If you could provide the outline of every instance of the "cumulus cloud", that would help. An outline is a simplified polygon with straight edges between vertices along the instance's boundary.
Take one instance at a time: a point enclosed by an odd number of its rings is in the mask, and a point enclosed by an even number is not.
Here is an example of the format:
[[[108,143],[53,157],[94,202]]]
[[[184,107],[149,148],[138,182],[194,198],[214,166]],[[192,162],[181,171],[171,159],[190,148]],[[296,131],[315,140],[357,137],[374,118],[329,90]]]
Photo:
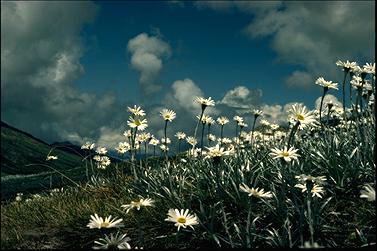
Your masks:
[[[259,104],[261,100],[262,94],[262,90],[259,89],[251,90],[244,86],[237,86],[232,90],[228,91],[224,96],[218,103],[220,104],[224,104],[228,106],[233,108],[244,109],[249,109]]]
[[[277,105],[279,104],[272,105],[264,104],[260,107],[263,112],[263,117],[270,122],[275,123],[282,125],[283,125],[287,124],[288,120],[289,111],[294,103],[288,103],[284,105]]]
[[[164,135],[164,122],[159,113],[163,109],[165,108],[174,110],[177,114],[176,119],[168,125],[168,137],[172,138],[172,134],[178,131],[183,131],[190,135],[193,134],[197,119],[196,116],[201,114],[201,105],[195,102],[195,98],[198,96],[206,97],[205,95],[198,85],[190,78],[186,78],[182,80],[176,80],[163,98],[160,104],[151,104],[148,108],[148,122],[150,128],[157,137],[162,138]],[[209,115],[215,116],[221,112],[215,107],[208,107],[204,112]]]
[[[117,147],[119,142],[123,142],[128,140],[127,139],[123,134],[124,130],[122,131],[121,127],[115,128],[111,128],[106,126],[102,126],[101,128],[100,126],[100,135],[96,142],[98,146],[105,146],[110,149],[115,149],[115,147]]]
[[[158,78],[160,71],[162,67],[162,59],[170,57],[171,53],[171,49],[169,44],[161,39],[159,36],[150,36],[146,33],[142,33],[129,40],[127,48],[128,52],[131,53],[131,66],[135,69],[140,73],[140,77],[139,81],[142,91],[145,96],[148,96],[157,92],[161,89],[161,85],[158,82]]]
[[[314,80],[313,76],[307,72],[299,71],[294,71],[291,75],[286,78],[285,82],[288,87],[293,88],[305,89],[309,89],[313,86]]]
[[[323,104],[323,111],[327,109],[326,103],[332,102],[334,105],[334,107],[342,107],[342,104],[334,95],[328,94],[324,97]],[[322,95],[315,100],[315,107],[318,111],[320,108],[320,104],[322,97]]]
[[[201,107],[194,103],[195,97],[203,97],[204,95],[202,91],[191,79],[187,78],[183,80],[178,80],[174,82],[172,86],[173,92],[173,96],[176,102],[183,108],[188,112],[192,113],[197,114],[201,112]]]
[[[339,70],[334,64],[338,59],[356,61],[362,64],[375,61],[375,1],[369,1],[290,1],[228,1],[224,2],[208,1],[199,1],[194,4],[200,9],[207,8],[217,11],[238,10],[251,15],[251,22],[243,30],[245,34],[253,39],[262,38],[268,36],[272,38],[271,47],[278,54],[277,62],[288,63],[302,67],[301,71],[294,71],[290,76],[286,77],[285,83],[288,87],[295,88],[309,89],[315,77],[326,75],[328,79],[335,81],[340,77]]]
[[[75,143],[81,143],[88,138],[95,139],[102,133],[98,130],[103,125],[113,126],[121,123],[121,119],[115,114],[120,114],[120,105],[116,102],[114,93],[109,92],[99,96],[78,90],[74,83],[84,72],[84,67],[79,63],[85,48],[80,36],[80,32],[84,25],[93,21],[98,9],[94,3],[86,1],[80,2],[42,2],[1,1],[1,34],[2,38],[1,47],[1,119],[14,126],[48,142],[64,140],[69,140]],[[112,121],[113,125],[108,121]]]
[[[366,61],[374,61],[375,44],[375,19],[374,2],[311,2],[305,1],[301,2],[284,2],[284,8],[276,9],[267,12],[263,15],[256,15],[255,18],[245,29],[246,34],[254,38],[272,35],[272,47],[278,54],[278,59],[282,62],[300,65],[306,70],[298,72],[293,72],[291,76],[287,78],[286,85],[293,87],[297,87],[297,85],[292,85],[292,79],[297,79],[298,75],[313,76],[326,75],[330,79],[337,80],[339,70],[335,67],[335,63],[338,59],[345,60],[347,59],[357,61],[362,64]],[[307,86],[308,82],[302,81],[300,85]]]

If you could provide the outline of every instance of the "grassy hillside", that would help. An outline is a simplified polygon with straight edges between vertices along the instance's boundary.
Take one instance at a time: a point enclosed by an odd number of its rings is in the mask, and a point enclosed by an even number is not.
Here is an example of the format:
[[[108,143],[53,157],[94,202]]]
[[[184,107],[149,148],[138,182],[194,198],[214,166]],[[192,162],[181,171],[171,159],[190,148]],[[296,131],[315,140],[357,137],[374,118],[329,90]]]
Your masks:
[[[64,151],[64,149],[57,146],[53,147],[46,143],[28,134],[10,126],[1,121],[1,188],[2,200],[7,198],[18,192],[30,192],[43,190],[51,186],[59,186],[66,182],[58,172],[61,172],[76,180],[82,179],[85,174],[85,167],[81,156]],[[58,160],[48,161],[45,159],[49,153],[51,155],[58,156]]]

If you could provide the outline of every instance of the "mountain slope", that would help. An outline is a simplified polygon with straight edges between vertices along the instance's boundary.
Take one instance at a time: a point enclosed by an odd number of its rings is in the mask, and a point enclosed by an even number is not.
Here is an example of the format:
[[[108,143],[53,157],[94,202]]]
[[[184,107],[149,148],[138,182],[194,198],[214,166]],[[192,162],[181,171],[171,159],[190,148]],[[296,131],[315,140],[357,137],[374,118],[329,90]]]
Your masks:
[[[29,134],[15,128],[1,121],[1,191],[2,199],[8,198],[18,192],[38,192],[47,188],[60,186],[64,184],[68,184],[67,180],[62,178],[59,172],[63,173],[75,181],[82,180],[85,176],[85,165],[80,155],[75,154],[65,151],[59,146],[52,146],[36,138]],[[46,158],[49,153],[52,155],[58,156],[58,160],[53,160],[47,161]]]
[[[1,176],[27,174],[34,174],[52,170],[45,166],[47,164],[55,169],[62,170],[74,167],[82,164],[80,156],[64,151],[58,148],[55,149],[48,144],[28,134],[10,126],[3,122],[1,122]],[[46,157],[49,154],[58,156],[58,160],[46,161]]]

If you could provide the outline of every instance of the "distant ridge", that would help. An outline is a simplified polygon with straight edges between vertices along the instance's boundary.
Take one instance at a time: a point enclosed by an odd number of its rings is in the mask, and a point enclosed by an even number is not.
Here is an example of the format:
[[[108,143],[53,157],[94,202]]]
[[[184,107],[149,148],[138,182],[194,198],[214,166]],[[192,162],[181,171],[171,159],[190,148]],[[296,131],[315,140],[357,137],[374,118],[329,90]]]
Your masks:
[[[8,128],[17,132],[24,134],[24,135],[29,137],[43,144],[50,146],[51,145],[39,139],[28,133],[14,127],[2,121],[1,122],[1,128],[4,127]]]

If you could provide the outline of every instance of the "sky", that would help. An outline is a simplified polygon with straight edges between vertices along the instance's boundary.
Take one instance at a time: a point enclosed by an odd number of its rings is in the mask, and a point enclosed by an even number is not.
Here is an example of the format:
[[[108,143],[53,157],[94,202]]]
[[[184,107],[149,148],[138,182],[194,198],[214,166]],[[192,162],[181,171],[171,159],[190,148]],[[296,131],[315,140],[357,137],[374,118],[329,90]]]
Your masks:
[[[275,123],[286,123],[288,110],[293,103],[302,103],[310,109],[315,109],[318,98],[322,95],[322,89],[314,83],[319,76],[340,84],[344,73],[334,64],[338,60],[351,60],[361,64],[375,62],[375,1],[313,1],[151,1],[43,1],[37,2],[1,1],[1,120],[50,143],[67,140],[77,144],[90,140],[107,147],[114,147],[120,142],[125,140],[123,133],[127,128],[128,106],[139,105],[147,112],[148,130],[158,138],[162,137],[164,123],[158,112],[164,108],[172,109],[177,112],[177,117],[169,126],[170,139],[178,129],[191,135],[195,124],[195,116],[200,113],[200,106],[192,101],[196,96],[211,97],[216,101],[216,106],[205,111],[213,117],[241,115],[247,118],[246,122],[251,126],[251,115],[246,112],[256,109],[263,110],[265,119]],[[337,102],[341,99],[341,92],[331,90],[327,98]]]

